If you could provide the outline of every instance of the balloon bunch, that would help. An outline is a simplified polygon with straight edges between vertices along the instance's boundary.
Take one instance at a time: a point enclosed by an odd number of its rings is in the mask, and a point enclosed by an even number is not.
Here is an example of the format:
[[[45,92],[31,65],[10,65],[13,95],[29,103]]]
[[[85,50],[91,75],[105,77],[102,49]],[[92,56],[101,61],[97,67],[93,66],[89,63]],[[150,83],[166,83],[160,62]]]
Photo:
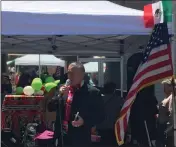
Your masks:
[[[23,88],[21,87],[17,87],[16,90],[16,95],[25,95],[30,96],[34,95],[36,96],[40,96],[44,95],[45,92],[48,93],[52,90],[51,89],[55,88],[60,82],[60,80],[56,80],[55,82],[55,79],[53,77],[49,76],[45,78],[44,82],[44,84],[40,78],[37,78],[33,79],[31,86],[27,86]]]

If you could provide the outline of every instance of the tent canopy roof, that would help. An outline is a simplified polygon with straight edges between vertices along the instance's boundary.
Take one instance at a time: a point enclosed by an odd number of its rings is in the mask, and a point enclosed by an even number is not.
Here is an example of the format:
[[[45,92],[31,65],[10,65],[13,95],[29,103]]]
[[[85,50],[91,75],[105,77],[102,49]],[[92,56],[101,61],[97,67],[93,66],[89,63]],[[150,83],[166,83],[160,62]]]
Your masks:
[[[121,15],[125,16],[125,15],[129,16],[129,15],[133,16],[133,15],[137,16],[141,16],[142,12],[142,11],[129,8],[119,5],[117,5],[111,2],[107,1],[3,1],[2,4],[2,9],[3,11],[12,12],[32,13],[39,14],[68,14],[87,15]],[[128,12],[133,12],[133,14],[132,14]]]
[[[144,28],[143,19],[143,11],[133,9],[118,5],[108,1],[2,1],[2,34],[9,35],[17,35],[15,34],[24,35],[51,35],[55,34],[68,35],[73,35],[98,34],[129,34],[149,34],[151,31],[151,29]]]
[[[19,35],[15,36],[3,36],[1,37],[2,41],[1,43],[2,47],[2,52],[4,53],[21,54],[53,54],[61,56],[94,56],[113,56],[117,57],[120,56],[121,47],[120,42],[120,40],[125,40],[124,43],[124,52],[127,53],[134,53],[138,50],[139,46],[145,46],[147,42],[148,38],[148,36],[134,36],[112,35],[86,35],[54,36],[22,36]]]
[[[30,54],[23,56],[16,59],[15,60],[15,65],[21,65],[25,66],[34,65],[39,66],[37,65],[54,66],[58,66],[65,67],[65,61],[61,60],[62,59],[57,58],[53,55],[39,55],[33,54]]]
[[[4,36],[2,36],[2,52],[10,53],[31,54],[41,54],[39,53],[48,54],[71,55],[96,56],[94,55],[103,56],[119,56],[120,48],[119,40],[128,38],[131,35],[147,35],[151,33],[151,29],[144,28],[143,19],[143,11],[127,8],[108,1],[2,1],[2,9],[1,13],[2,31],[1,31]],[[136,42],[129,42],[125,40],[125,46],[131,53],[131,49],[136,49],[140,46],[132,46],[132,43],[135,44]],[[138,41],[138,45],[144,45],[143,42]],[[144,37],[141,36],[139,39]]]

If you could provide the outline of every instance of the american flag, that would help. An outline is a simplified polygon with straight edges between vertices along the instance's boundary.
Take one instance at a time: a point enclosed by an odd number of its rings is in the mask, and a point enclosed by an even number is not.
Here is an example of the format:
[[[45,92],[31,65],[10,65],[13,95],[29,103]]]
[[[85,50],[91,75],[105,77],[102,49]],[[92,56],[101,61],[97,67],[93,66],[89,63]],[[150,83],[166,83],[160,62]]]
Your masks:
[[[164,23],[155,25],[149,41],[145,50],[144,51],[143,55],[143,59],[134,77],[132,86],[131,87],[126,98],[123,106],[120,113],[120,117],[118,119],[115,124],[115,131],[117,142],[121,146],[124,142],[125,133],[127,130],[130,113],[131,107],[135,99],[137,94],[141,89],[145,87],[153,84],[158,81],[171,76],[173,75],[173,68],[171,54],[171,47],[169,41],[169,36],[168,31],[167,24]]]

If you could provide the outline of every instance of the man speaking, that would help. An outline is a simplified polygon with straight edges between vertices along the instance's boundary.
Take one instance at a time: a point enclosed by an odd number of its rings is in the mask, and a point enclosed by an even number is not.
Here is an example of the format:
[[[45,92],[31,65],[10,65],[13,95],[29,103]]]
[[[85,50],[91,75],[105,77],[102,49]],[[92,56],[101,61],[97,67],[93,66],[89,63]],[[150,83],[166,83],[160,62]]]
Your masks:
[[[57,114],[55,126],[55,138],[59,138],[60,142],[61,140],[61,131],[62,131],[67,135],[64,135],[64,143],[65,145],[76,146],[90,146],[91,144],[91,129],[94,125],[95,126],[103,121],[105,116],[101,94],[99,90],[95,88],[84,82],[85,71],[84,66],[80,63],[74,62],[69,65],[68,70],[68,79],[65,85],[60,88],[60,92],[62,96],[62,103],[63,104],[59,105],[59,101],[55,99],[50,100],[49,104],[48,102],[48,107],[49,111],[57,111]],[[60,118],[59,114],[63,114],[62,115],[60,120]],[[62,125],[63,130],[61,128],[60,122]],[[59,111],[63,112],[59,113]]]

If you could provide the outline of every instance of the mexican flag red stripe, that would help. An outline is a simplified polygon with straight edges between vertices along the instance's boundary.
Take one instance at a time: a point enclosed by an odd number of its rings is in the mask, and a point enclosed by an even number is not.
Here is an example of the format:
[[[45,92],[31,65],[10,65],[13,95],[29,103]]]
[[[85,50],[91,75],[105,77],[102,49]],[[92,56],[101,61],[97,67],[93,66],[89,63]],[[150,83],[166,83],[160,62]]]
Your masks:
[[[151,4],[144,6],[144,24],[146,28],[150,28],[154,26],[156,24],[166,22],[171,22],[172,20],[172,1],[170,0],[165,0],[161,1]]]

